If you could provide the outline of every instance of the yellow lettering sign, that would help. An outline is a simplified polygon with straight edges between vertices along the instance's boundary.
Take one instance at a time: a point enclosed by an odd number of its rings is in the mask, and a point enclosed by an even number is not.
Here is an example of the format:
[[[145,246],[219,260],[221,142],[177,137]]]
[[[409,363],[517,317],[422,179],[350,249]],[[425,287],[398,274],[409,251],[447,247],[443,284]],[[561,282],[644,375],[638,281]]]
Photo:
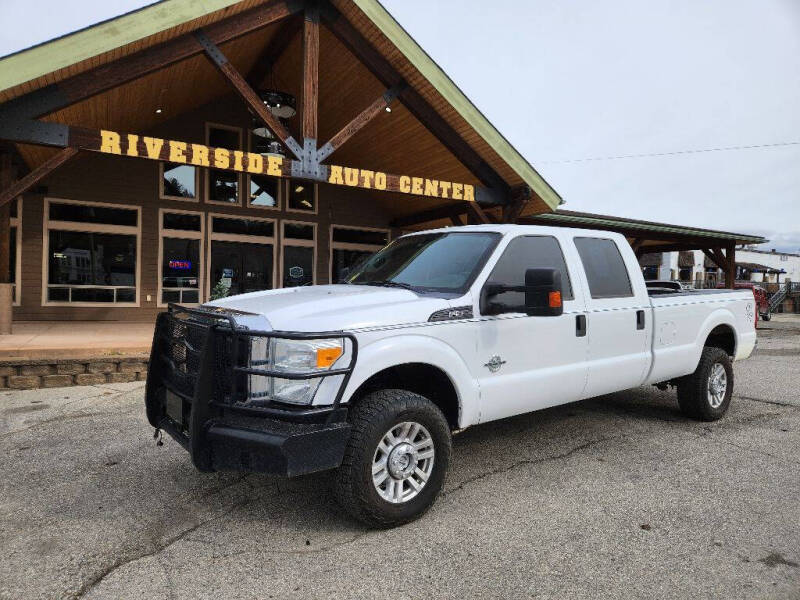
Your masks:
[[[439,197],[444,198],[449,198],[449,191],[452,183],[445,181],[440,181],[439,183],[440,189],[440,193]]]
[[[239,171],[243,171],[244,169],[242,161],[244,154],[242,151],[235,150],[233,153],[234,159],[233,169]]]
[[[127,134],[127,150],[126,152],[127,156],[138,157],[138,140],[139,136],[134,134]]]
[[[410,177],[406,176],[400,176],[399,181],[399,190],[404,193],[411,193],[411,181]]]
[[[264,163],[262,155],[253,153],[247,153],[247,172],[254,174],[261,174],[263,170]]]
[[[273,176],[281,176],[282,174],[283,157],[274,155],[269,155],[267,158],[267,174]]]
[[[227,149],[221,148],[214,148],[214,166],[221,169],[225,169],[229,168],[230,164],[230,153]]]
[[[340,166],[330,165],[330,171],[328,179],[328,182],[332,184],[344,185],[343,174],[343,168]]]
[[[369,189],[372,187],[372,183],[374,172],[369,170],[361,170],[362,187]]]
[[[100,151],[106,153],[117,154],[121,154],[120,139],[120,135],[113,131],[101,130],[101,144]]]
[[[176,163],[187,163],[187,158],[185,154],[188,145],[184,142],[176,141],[169,141],[169,161]]]
[[[375,174],[374,185],[376,189],[381,190],[386,190],[387,184],[387,177],[385,173],[381,172],[376,172]]]
[[[191,164],[197,166],[206,167],[210,167],[209,158],[209,149],[205,146],[197,144],[191,144],[192,153]]]
[[[474,186],[469,184],[464,184],[464,200],[469,201],[475,201]]]
[[[452,183],[452,198],[455,199],[459,199],[459,200],[463,198],[463,185],[459,183]]]
[[[418,177],[413,177],[412,179],[411,192],[416,195],[423,195],[423,179]]]
[[[163,139],[144,136],[143,141],[145,145],[147,153],[147,157],[151,159],[159,159],[164,143]]]
[[[344,170],[344,176],[345,184],[349,186],[358,186],[359,173],[358,169],[349,168],[345,167]]]
[[[430,197],[438,197],[438,188],[439,182],[436,180],[425,179],[424,195]]]

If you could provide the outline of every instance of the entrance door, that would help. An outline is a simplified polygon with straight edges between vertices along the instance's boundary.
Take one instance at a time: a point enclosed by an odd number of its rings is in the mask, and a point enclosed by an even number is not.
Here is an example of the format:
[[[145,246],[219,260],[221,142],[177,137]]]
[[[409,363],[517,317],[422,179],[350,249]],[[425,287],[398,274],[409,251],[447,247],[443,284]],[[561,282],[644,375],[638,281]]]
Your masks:
[[[221,292],[227,290],[226,297],[260,290],[273,289],[273,245],[252,243],[220,241],[211,241],[211,282],[212,296],[222,297]]]

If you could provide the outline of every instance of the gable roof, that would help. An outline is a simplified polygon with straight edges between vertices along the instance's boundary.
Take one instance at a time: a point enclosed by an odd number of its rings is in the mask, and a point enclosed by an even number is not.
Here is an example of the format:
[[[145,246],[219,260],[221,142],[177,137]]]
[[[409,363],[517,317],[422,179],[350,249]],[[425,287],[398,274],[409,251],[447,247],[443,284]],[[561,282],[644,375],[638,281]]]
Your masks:
[[[4,102],[37,89],[166,41],[243,11],[265,4],[265,0],[169,0],[160,2],[0,59],[0,102]],[[460,137],[476,151],[501,177],[511,187],[526,185],[534,192],[532,207],[536,212],[554,210],[562,201],[557,193],[469,100],[456,85],[384,8],[377,0],[331,0],[333,4],[341,13],[419,93]]]

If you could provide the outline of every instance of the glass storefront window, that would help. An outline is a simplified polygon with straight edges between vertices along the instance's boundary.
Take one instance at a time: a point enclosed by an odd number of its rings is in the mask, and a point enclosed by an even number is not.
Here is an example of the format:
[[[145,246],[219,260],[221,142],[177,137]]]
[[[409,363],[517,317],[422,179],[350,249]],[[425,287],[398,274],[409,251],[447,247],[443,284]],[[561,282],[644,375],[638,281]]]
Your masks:
[[[162,163],[162,169],[161,192],[162,197],[172,198],[176,198],[184,200],[197,200],[197,168],[193,166],[177,163]]]
[[[344,282],[349,273],[353,272],[357,266],[387,244],[389,235],[387,230],[371,229],[361,229],[350,227],[333,225],[331,233],[331,283],[340,283]]]
[[[316,212],[316,185],[310,182],[299,180],[288,180],[288,198],[287,209],[294,211]]]
[[[162,303],[176,302],[185,303],[197,303],[199,297],[198,292],[200,283],[200,247],[201,241],[197,239],[190,239],[163,237],[162,242],[162,261],[161,266],[162,288]]]
[[[283,287],[294,287],[313,284],[313,259],[314,251],[313,247],[285,246],[283,249]]]
[[[265,208],[278,208],[280,180],[277,178],[264,175],[251,175],[249,178],[249,205],[254,207]]]
[[[118,208],[98,205],[50,202],[49,207],[49,220],[89,224],[101,224],[136,227],[138,220],[138,211],[132,209]]]
[[[351,250],[334,248],[332,251],[332,276],[331,283],[343,283],[346,279],[347,275],[357,267],[362,262],[374,254],[374,251],[356,250]]]

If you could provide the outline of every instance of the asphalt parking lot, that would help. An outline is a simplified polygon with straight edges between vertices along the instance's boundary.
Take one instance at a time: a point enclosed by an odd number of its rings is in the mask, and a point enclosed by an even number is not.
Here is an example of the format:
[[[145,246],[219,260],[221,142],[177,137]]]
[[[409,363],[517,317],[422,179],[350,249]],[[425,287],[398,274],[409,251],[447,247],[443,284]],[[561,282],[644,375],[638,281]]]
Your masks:
[[[0,393],[0,598],[450,598],[483,597],[589,598],[800,598],[800,318],[781,315],[763,326],[755,356],[735,367],[736,391],[728,417],[712,424],[689,421],[679,414],[673,393],[644,388],[473,428],[455,437],[452,469],[443,495],[424,519],[391,531],[370,531],[338,513],[324,476],[285,480],[256,475],[197,473],[183,450],[171,440],[157,448],[143,414],[143,383]]]

